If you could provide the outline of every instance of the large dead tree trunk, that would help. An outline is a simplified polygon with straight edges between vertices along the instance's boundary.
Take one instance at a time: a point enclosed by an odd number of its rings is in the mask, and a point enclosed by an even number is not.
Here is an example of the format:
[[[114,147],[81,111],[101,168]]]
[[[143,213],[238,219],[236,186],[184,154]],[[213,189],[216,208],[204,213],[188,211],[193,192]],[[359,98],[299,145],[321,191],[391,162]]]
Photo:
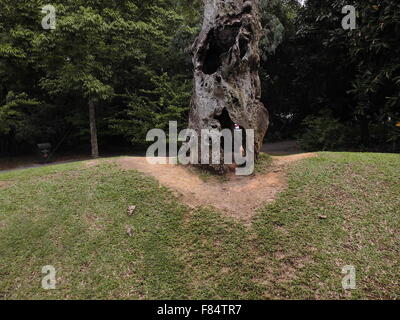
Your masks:
[[[260,63],[259,46],[262,30],[259,14],[259,0],[244,1],[240,0],[204,0],[204,18],[202,30],[193,46],[194,80],[194,90],[191,105],[189,127],[195,130],[200,134],[201,129],[219,129],[232,128],[234,124],[239,124],[242,129],[254,129],[255,139],[254,151],[257,156],[259,152],[269,124],[269,118],[267,110],[260,101],[261,95],[261,86],[258,72]],[[218,169],[226,172],[226,166],[221,164]]]

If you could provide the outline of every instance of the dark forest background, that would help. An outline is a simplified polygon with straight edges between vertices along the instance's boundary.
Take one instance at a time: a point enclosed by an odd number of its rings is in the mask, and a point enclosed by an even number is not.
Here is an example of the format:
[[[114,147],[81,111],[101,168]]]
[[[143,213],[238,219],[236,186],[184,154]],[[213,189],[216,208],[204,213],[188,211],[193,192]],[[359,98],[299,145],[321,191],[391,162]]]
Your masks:
[[[186,127],[192,86],[192,71],[190,48],[200,28],[202,17],[202,2],[194,0],[54,0],[50,2],[57,8],[57,25],[55,30],[43,30],[41,23],[44,15],[39,8],[49,3],[37,0],[0,0],[0,156],[30,154],[38,143],[49,142],[61,152],[90,152],[89,105],[95,106],[100,153],[144,148],[146,132],[153,128],[167,129],[169,120],[177,120],[181,128]],[[400,152],[400,4],[398,0],[336,0],[332,1],[308,0],[303,7],[296,0],[262,0],[262,19],[265,35],[261,43],[262,61],[260,76],[263,88],[263,100],[271,115],[271,126],[266,139],[270,141],[297,139],[304,150],[348,150]],[[357,29],[343,30],[341,23],[344,16],[341,9],[345,5],[354,5],[357,10]]]

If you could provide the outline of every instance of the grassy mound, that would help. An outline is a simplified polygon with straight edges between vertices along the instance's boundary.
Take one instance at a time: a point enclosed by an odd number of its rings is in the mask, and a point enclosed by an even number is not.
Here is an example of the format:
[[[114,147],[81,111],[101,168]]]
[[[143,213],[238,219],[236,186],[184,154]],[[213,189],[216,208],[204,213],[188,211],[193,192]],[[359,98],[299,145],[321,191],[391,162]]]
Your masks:
[[[400,274],[399,250],[400,206],[400,155],[341,153],[322,153],[317,157],[297,162],[289,171],[289,187],[276,201],[259,210],[255,223],[250,228],[220,215],[216,211],[209,209],[192,210],[181,204],[168,189],[159,186],[158,182],[135,171],[124,171],[115,165],[105,162],[92,167],[79,163],[24,170],[0,174],[0,299],[78,299],[82,298],[101,299],[125,298],[136,299],[224,298],[235,299],[302,298],[308,299],[349,298],[400,298],[400,280],[396,275]],[[357,285],[356,290],[344,291],[341,284],[342,278],[341,270],[346,264],[356,267]],[[53,265],[57,272],[56,290],[41,289],[42,269],[44,265]],[[129,217],[125,211],[129,205],[137,205],[136,211]],[[127,234],[127,228],[132,228],[132,237]]]

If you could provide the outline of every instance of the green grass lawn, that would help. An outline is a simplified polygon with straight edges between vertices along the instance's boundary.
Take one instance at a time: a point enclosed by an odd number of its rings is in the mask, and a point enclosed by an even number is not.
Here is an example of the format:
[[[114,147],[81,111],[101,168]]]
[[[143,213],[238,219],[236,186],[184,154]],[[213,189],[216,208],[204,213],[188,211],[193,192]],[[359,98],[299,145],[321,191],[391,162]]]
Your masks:
[[[280,299],[383,298],[400,299],[400,155],[348,153],[320,153],[319,157],[302,160],[291,167],[289,173],[289,185],[276,202],[259,209],[252,226],[246,226],[206,208],[193,210],[184,205],[167,189],[136,171],[124,171],[105,161],[93,167],[78,163],[31,169],[0,174],[0,299],[259,299]],[[41,288],[42,275],[41,270],[44,265],[52,265],[56,268],[57,290],[45,290]],[[356,267],[356,290],[342,290],[342,268],[345,264]],[[138,206],[133,216],[128,217],[125,210],[131,205]],[[127,235],[127,228],[133,228],[133,237]]]

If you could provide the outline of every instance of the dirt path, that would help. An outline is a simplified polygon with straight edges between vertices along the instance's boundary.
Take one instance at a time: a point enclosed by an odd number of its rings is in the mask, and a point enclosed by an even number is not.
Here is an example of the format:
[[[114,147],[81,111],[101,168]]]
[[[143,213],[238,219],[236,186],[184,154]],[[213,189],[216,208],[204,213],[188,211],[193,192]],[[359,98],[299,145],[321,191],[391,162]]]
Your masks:
[[[290,141],[285,141],[265,143],[262,147],[261,151],[267,153],[271,155],[287,155],[303,153],[303,152],[298,144],[295,140],[288,140]]]
[[[60,154],[55,156],[55,161],[45,164],[38,163],[37,157],[27,156],[4,158],[0,158],[0,173],[18,170],[39,167],[50,166],[56,164],[70,163],[80,161],[85,161],[91,159],[90,155],[86,154]],[[261,151],[273,155],[281,155],[298,154],[302,152],[296,141],[290,140],[291,141],[269,142],[264,144]],[[115,157],[122,155],[119,153],[111,153],[107,154],[102,153],[102,158],[109,157]],[[143,153],[128,154],[131,156],[140,156],[146,152],[140,152]],[[122,154],[126,156],[126,153]]]
[[[171,188],[183,202],[192,207],[205,206],[212,206],[220,210],[225,214],[235,218],[247,224],[251,223],[253,217],[256,209],[263,205],[276,199],[277,194],[285,188],[286,184],[286,165],[301,159],[317,156],[313,153],[307,153],[285,156],[279,156],[273,157],[273,161],[270,172],[266,174],[261,174],[249,177],[239,176],[232,175],[227,182],[223,182],[212,179],[205,181],[186,167],[177,165],[164,165],[158,164],[154,165],[147,162],[145,157],[128,157],[120,158],[115,160],[123,169],[130,170],[134,169],[154,177],[159,181],[161,185]]]
[[[11,185],[12,183],[8,181],[0,181],[0,189],[5,188]]]

